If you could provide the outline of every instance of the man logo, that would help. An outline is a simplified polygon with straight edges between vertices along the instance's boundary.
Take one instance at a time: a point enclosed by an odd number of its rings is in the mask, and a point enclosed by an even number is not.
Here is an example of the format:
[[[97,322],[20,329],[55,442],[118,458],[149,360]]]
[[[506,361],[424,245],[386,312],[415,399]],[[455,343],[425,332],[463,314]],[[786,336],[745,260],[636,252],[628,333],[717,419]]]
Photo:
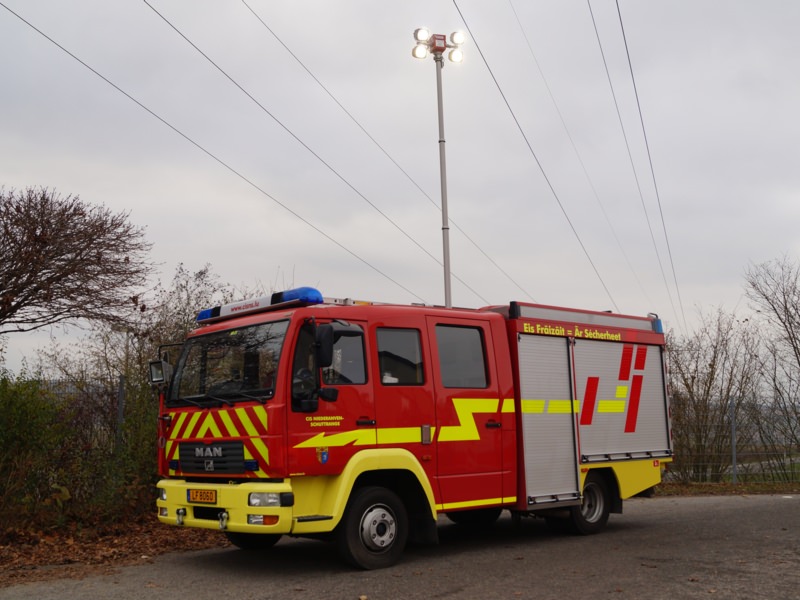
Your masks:
[[[195,458],[222,458],[223,452],[221,447],[213,446],[207,446],[203,447],[195,447]]]
[[[214,461],[212,460],[206,460],[205,459],[204,464],[205,471],[213,472],[214,470]]]

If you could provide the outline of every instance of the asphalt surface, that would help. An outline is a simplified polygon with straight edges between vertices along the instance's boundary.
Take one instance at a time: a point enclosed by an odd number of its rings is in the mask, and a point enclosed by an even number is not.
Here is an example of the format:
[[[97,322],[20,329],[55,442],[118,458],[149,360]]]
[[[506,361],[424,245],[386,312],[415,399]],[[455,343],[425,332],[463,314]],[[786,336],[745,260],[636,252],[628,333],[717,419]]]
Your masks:
[[[670,497],[626,501],[624,515],[612,515],[606,530],[599,535],[584,537],[549,530],[541,519],[525,519],[517,525],[505,514],[490,532],[473,531],[441,521],[439,546],[409,547],[399,565],[380,571],[356,571],[340,562],[332,546],[318,541],[283,539],[269,552],[255,553],[225,549],[163,555],[150,564],[121,568],[116,573],[77,580],[60,580],[24,584],[0,590],[0,600],[23,599],[140,599],[144,597],[195,600],[225,598],[248,599],[365,599],[536,598],[717,598],[777,599],[800,598],[800,495],[758,495],[750,496]]]

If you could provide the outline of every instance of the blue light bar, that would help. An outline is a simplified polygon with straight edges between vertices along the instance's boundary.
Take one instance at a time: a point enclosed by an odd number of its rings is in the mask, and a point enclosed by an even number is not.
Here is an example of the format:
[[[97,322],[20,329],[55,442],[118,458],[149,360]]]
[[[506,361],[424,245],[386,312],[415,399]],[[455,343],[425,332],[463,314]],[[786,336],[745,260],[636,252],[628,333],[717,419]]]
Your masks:
[[[660,334],[664,334],[662,320],[658,318],[656,318],[653,322],[653,327],[655,332]]]
[[[199,312],[196,318],[196,322],[202,322],[214,318],[214,312],[216,309],[218,317],[219,307],[204,309]]]
[[[322,295],[317,289],[309,287],[302,287],[275,293],[270,297],[263,297],[250,299],[202,310],[198,314],[196,319],[197,323],[208,323],[237,316],[276,309],[289,304],[300,304],[304,305],[319,304],[324,302]]]
[[[288,302],[301,302],[307,304],[318,304],[323,303],[323,296],[317,289],[310,287],[302,287],[274,293],[271,298],[271,305],[280,304]]]

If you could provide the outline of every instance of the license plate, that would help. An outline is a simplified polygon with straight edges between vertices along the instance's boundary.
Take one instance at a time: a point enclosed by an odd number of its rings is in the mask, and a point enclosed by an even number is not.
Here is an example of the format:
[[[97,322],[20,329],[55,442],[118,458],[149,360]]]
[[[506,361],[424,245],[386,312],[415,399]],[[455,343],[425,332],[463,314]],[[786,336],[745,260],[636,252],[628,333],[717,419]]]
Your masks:
[[[216,490],[196,489],[188,489],[188,501],[192,503],[212,504],[216,504],[217,500],[217,494]]]

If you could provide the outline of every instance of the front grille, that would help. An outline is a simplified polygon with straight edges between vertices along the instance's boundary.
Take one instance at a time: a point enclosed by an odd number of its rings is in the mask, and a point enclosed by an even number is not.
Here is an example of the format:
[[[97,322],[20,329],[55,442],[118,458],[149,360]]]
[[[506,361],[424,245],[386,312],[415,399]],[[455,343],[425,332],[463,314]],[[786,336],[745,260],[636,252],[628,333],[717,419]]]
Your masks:
[[[244,447],[242,441],[224,441],[226,442],[200,443],[184,442],[179,445],[180,470],[184,473],[229,474],[245,474]]]

